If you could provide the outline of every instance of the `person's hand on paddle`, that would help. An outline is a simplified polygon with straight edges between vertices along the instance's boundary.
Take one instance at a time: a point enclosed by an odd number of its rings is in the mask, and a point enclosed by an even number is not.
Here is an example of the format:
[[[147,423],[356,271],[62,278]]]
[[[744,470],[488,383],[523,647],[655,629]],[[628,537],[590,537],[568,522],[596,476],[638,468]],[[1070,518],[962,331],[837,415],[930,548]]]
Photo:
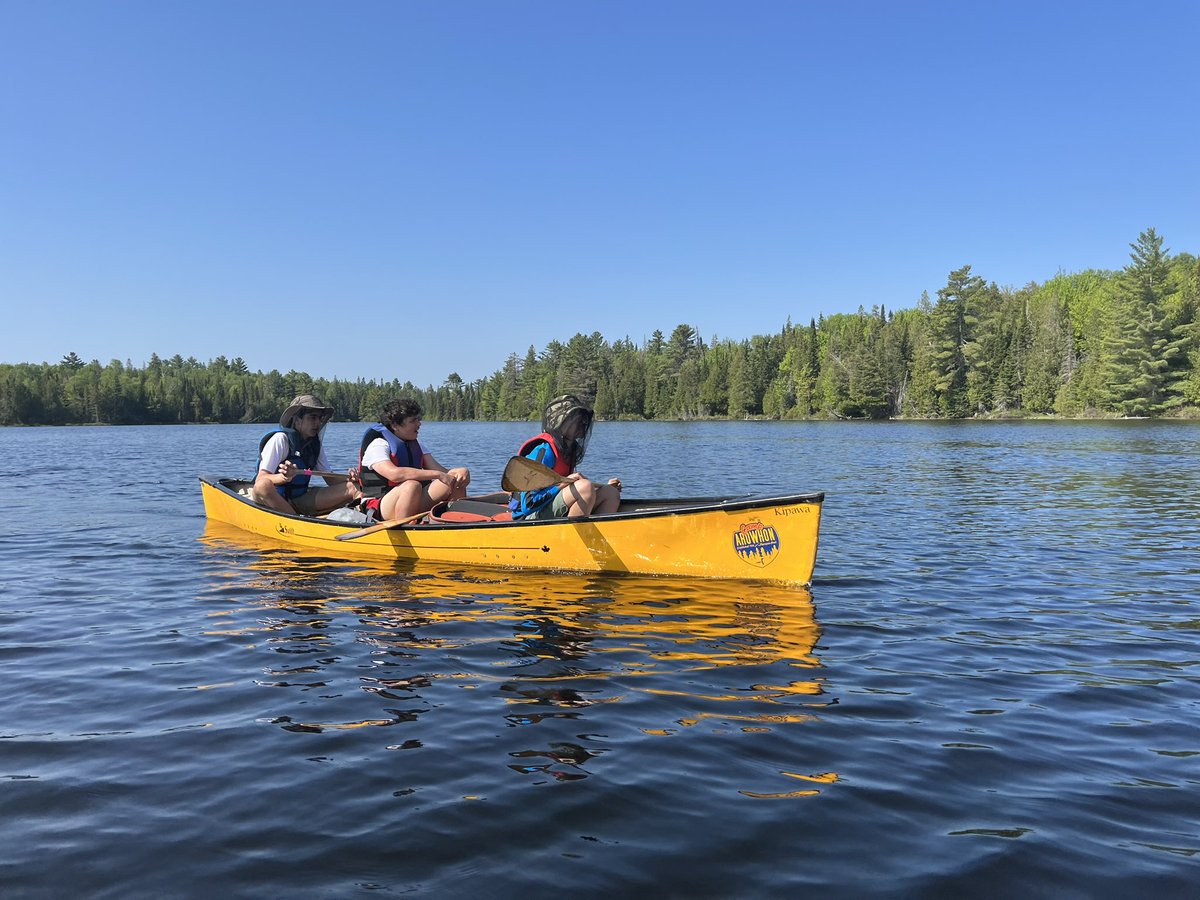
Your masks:
[[[299,474],[300,470],[293,462],[285,459],[279,466],[277,472],[283,479],[277,484],[288,484]]]

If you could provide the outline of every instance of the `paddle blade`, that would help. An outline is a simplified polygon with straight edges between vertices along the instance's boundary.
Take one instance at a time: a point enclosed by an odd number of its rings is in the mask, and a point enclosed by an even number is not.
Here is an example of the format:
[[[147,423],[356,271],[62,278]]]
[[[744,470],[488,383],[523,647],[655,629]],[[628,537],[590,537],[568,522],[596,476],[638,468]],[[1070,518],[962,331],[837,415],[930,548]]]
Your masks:
[[[506,491],[515,492],[533,491],[553,486],[564,482],[564,478],[553,470],[533,460],[515,455],[507,462],[502,478],[502,486]]]

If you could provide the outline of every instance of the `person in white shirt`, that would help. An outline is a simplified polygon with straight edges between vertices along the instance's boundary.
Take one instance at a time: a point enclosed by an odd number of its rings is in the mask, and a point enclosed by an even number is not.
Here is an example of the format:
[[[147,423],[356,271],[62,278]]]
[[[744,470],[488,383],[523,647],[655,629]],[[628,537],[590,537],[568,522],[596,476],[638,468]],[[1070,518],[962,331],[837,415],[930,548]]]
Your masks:
[[[320,487],[310,486],[311,470],[329,471],[329,463],[321,443],[324,427],[332,417],[334,410],[322,404],[313,394],[303,394],[294,398],[281,417],[279,427],[265,434],[260,441],[258,469],[252,492],[255,502],[281,512],[317,517],[357,500],[360,496],[356,470],[351,469],[344,482]]]
[[[466,467],[446,468],[423,447],[418,438],[422,422],[422,409],[416,401],[409,399],[395,399],[386,404],[380,415],[380,421],[366,430],[360,448],[360,486],[368,505],[382,521],[406,518],[431,509],[436,503],[464,498],[471,478]]]

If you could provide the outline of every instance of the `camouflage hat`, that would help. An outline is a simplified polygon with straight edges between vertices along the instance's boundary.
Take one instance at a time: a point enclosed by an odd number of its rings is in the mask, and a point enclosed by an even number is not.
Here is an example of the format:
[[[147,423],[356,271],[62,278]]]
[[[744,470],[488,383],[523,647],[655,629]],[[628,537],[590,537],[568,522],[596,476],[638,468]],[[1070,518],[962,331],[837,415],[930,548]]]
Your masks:
[[[556,397],[547,404],[543,414],[543,431],[553,434],[559,441],[562,450],[574,469],[583,460],[592,432],[593,412],[590,406],[576,395],[569,394]],[[569,420],[578,420],[573,438],[565,438],[563,432]]]
[[[544,411],[542,423],[544,431],[552,431],[561,428],[571,414],[577,411],[582,412],[590,422],[592,415],[592,409],[576,395],[566,394],[555,398],[548,403]]]

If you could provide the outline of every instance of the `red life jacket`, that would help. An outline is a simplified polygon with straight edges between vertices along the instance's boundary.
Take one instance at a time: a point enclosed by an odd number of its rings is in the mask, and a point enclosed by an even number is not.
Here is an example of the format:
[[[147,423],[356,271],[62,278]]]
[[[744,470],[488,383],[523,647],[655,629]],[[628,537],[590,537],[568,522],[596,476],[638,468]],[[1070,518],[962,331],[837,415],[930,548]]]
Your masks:
[[[518,452],[518,456],[525,456],[538,442],[544,442],[549,444],[554,455],[555,462],[552,468],[556,473],[565,476],[571,475],[573,468],[565,459],[553,435],[544,432],[524,442]]]
[[[534,491],[513,493],[509,505],[514,519],[521,519],[550,503],[560,490],[560,485],[554,485]],[[519,456],[525,456],[532,452],[535,446],[541,443],[548,444],[554,456],[554,464],[551,468],[556,473],[565,477],[572,473],[572,466],[565,460],[554,436],[548,433],[542,433],[526,441],[519,450]]]

